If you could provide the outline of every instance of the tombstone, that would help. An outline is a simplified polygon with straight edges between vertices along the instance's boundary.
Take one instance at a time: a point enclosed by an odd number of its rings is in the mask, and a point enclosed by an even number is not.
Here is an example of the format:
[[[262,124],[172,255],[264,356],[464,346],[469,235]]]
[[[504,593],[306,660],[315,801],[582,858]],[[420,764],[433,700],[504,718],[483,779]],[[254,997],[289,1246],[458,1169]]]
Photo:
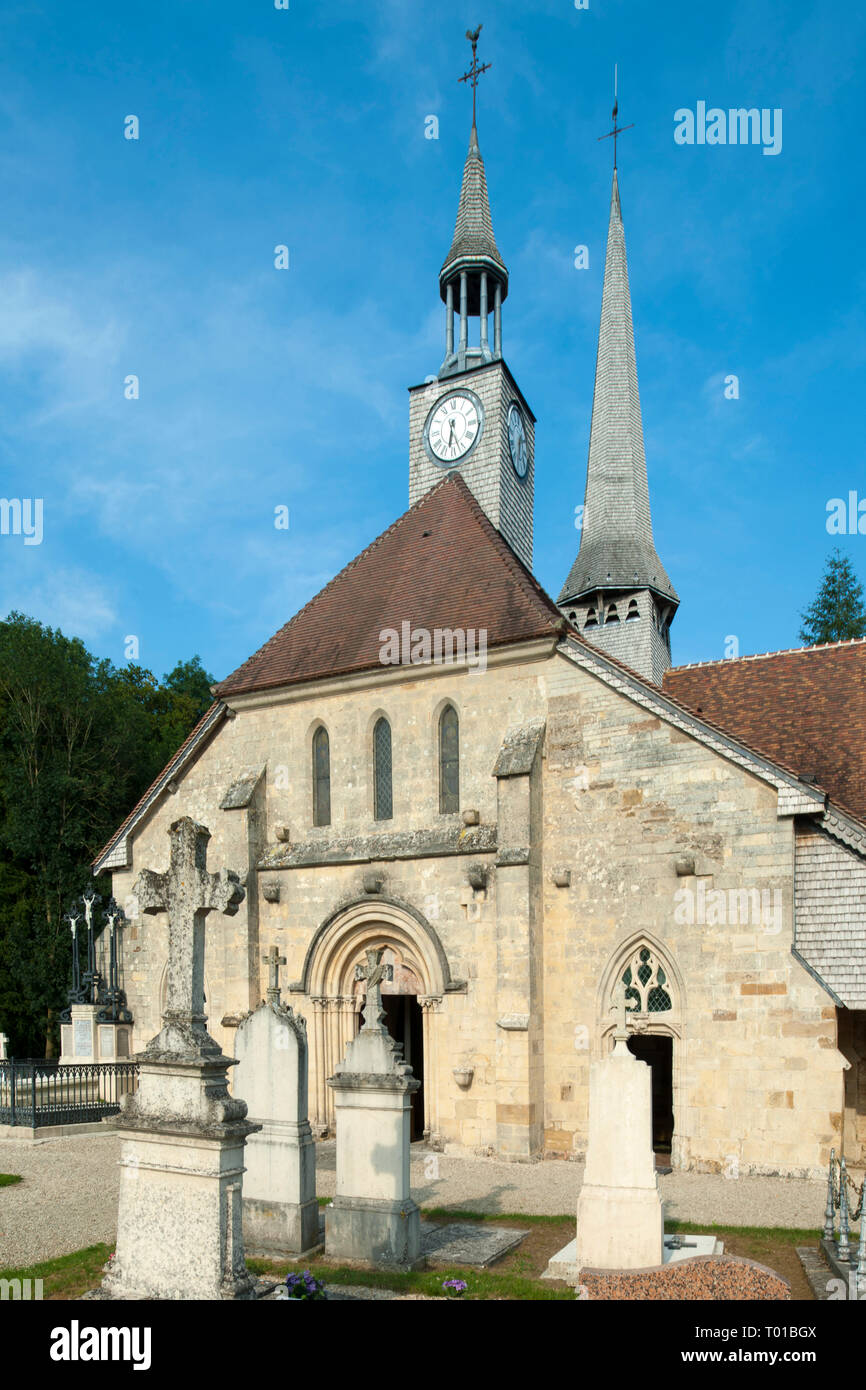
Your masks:
[[[663,1261],[663,1207],[659,1191],[652,1140],[651,1068],[629,1052],[625,986],[620,986],[616,1009],[619,1016],[611,1055],[593,1063],[590,1070],[589,1139],[584,1181],[578,1198],[576,1256],[576,1268],[630,1269],[660,1266]]]
[[[334,1090],[336,1117],[336,1197],[326,1209],[326,1258],[356,1260],[379,1266],[407,1269],[422,1266],[419,1209],[411,1198],[409,1154],[412,1094],[420,1085],[408,1064],[402,1061],[400,1049],[384,1027],[380,983],[394,967],[381,965],[382,949],[367,951],[367,966],[356,968],[356,978],[367,980],[363,1027],[348,1044],[345,1058],[327,1084]]]
[[[225,870],[216,875],[207,871],[208,830],[185,816],[170,827],[171,859],[167,874],[142,870],[133,888],[143,913],[168,912],[169,955],[167,1000],[162,1029],[139,1056],[139,1086],[136,1094],[123,1098],[121,1114],[113,1122],[123,1141],[116,1255],[100,1292],[101,1297],[164,1299],[249,1299],[255,1297],[255,1282],[246,1270],[242,1234],[242,1182],[245,1139],[257,1128],[246,1120],[247,1104],[228,1095],[227,1068],[233,1064],[206,1030],[203,987],[206,916],[216,910],[232,916],[245,895],[236,875]]]
[[[243,1230],[246,1249],[265,1256],[302,1253],[320,1244],[319,1210],[315,1183],[315,1145],[308,1119],[308,1050],[305,1020],[280,1002],[279,967],[287,963],[275,945],[263,959],[269,967],[270,976],[266,1002],[242,1020],[236,1034],[237,1069],[233,1078],[233,1093],[245,1099],[250,1120],[261,1127],[260,1132],[251,1135],[246,1144],[246,1171],[243,1187]]]

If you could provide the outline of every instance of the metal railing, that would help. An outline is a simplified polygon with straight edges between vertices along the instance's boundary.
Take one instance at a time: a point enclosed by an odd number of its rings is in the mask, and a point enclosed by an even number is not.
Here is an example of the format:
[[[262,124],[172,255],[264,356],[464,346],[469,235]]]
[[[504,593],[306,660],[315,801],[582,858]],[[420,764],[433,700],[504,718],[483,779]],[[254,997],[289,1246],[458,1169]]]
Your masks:
[[[138,1063],[123,1062],[59,1065],[58,1061],[45,1060],[41,1061],[9,1059],[0,1061],[0,1124],[31,1128],[92,1122],[119,1113],[121,1096],[136,1091],[138,1079]]]
[[[866,1294],[866,1220],[864,1216],[864,1192],[866,1188],[866,1177],[858,1186],[847,1170],[845,1157],[836,1157],[835,1149],[831,1149],[828,1174],[827,1197],[823,1235],[825,1240],[835,1246],[835,1255],[840,1264],[848,1266],[851,1274],[856,1273],[857,1295]],[[851,1223],[859,1221],[860,1225],[856,1254],[852,1247]],[[839,1229],[837,1234],[836,1227],[837,1213]]]

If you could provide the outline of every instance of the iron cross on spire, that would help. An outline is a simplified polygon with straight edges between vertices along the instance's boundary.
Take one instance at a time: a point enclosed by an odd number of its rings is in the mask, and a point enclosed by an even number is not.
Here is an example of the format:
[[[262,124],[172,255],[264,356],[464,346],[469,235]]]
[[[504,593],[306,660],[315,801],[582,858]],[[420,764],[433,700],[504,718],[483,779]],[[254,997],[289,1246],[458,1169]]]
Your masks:
[[[615,65],[614,88],[614,104],[612,112],[613,129],[602,136],[597,138],[599,141],[612,136],[614,141],[614,171],[617,167],[617,159],[616,144],[617,136],[627,130],[633,128],[634,123],[630,123],[627,127],[617,127],[618,106],[617,89],[617,65]]]
[[[473,129],[476,124],[476,90],[479,76],[491,67],[490,63],[479,65],[477,59],[477,43],[483,25],[479,24],[474,31],[466,30],[466,37],[472,45],[472,64],[469,70],[458,79],[460,82],[471,81],[473,96]]]

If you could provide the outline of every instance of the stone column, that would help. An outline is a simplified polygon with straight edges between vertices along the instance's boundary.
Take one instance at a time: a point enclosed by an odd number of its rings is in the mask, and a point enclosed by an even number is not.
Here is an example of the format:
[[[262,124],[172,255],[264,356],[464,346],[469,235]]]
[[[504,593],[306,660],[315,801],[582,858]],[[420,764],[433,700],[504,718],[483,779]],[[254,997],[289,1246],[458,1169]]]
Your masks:
[[[316,1083],[316,1131],[320,1137],[327,1132],[327,1117],[328,1095],[326,1083],[328,1072],[325,1050],[325,1032],[327,1001],[323,996],[312,997],[314,1012],[314,1060]]]
[[[439,1118],[438,1095],[439,1078],[438,1071],[438,1044],[436,1016],[441,1002],[441,996],[420,996],[419,1001],[422,1008],[423,1029],[424,1087],[424,1136],[427,1141],[439,1141]]]
[[[468,289],[467,272],[461,270],[460,277],[460,333],[459,344],[460,352],[465,355],[468,344]]]
[[[483,356],[489,357],[488,334],[488,277],[486,271],[482,271],[480,278],[480,344]]]

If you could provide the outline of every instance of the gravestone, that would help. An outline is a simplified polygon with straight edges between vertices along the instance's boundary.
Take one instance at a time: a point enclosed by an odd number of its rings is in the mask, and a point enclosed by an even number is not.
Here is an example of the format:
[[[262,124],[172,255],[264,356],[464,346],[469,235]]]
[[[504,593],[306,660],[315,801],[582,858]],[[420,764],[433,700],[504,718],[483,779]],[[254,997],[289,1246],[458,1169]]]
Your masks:
[[[352,1259],[383,1267],[410,1269],[422,1264],[419,1209],[411,1198],[409,1153],[412,1094],[420,1085],[384,1025],[380,984],[393,967],[381,965],[383,950],[367,950],[367,966],[356,968],[356,977],[367,981],[363,1025],[358,1035],[348,1043],[345,1058],[328,1082],[335,1094],[336,1126],[336,1197],[326,1211],[326,1256],[330,1259]]]
[[[619,1019],[614,1035],[615,1047],[608,1057],[593,1062],[590,1069],[589,1140],[584,1179],[577,1202],[576,1268],[633,1269],[660,1266],[663,1261],[663,1208],[658,1186],[652,1137],[651,1068],[629,1052],[625,985],[621,985],[615,1007]]]
[[[266,1002],[242,1020],[236,1034],[237,1069],[233,1078],[233,1093],[246,1101],[250,1120],[261,1127],[259,1132],[251,1135],[246,1144],[246,1171],[243,1187],[243,1227],[246,1249],[261,1255],[300,1254],[320,1244],[319,1212],[315,1182],[315,1146],[308,1118],[308,1046],[305,1020],[280,1002],[279,967],[287,962],[275,946],[262,958],[269,967],[270,976]]]
[[[255,1297],[255,1284],[245,1268],[242,1232],[242,1182],[245,1138],[257,1127],[246,1121],[247,1104],[229,1096],[226,1073],[233,1064],[206,1030],[203,981],[206,917],[214,910],[233,916],[244,895],[236,875],[225,870],[216,875],[207,871],[208,830],[185,816],[170,827],[171,855],[167,874],[143,870],[133,888],[143,913],[168,912],[169,951],[167,1001],[162,1030],[136,1059],[140,1066],[138,1092],[123,1099],[121,1113],[113,1123],[123,1140],[116,1256],[100,1292],[102,1297],[173,1299],[247,1299]]]

